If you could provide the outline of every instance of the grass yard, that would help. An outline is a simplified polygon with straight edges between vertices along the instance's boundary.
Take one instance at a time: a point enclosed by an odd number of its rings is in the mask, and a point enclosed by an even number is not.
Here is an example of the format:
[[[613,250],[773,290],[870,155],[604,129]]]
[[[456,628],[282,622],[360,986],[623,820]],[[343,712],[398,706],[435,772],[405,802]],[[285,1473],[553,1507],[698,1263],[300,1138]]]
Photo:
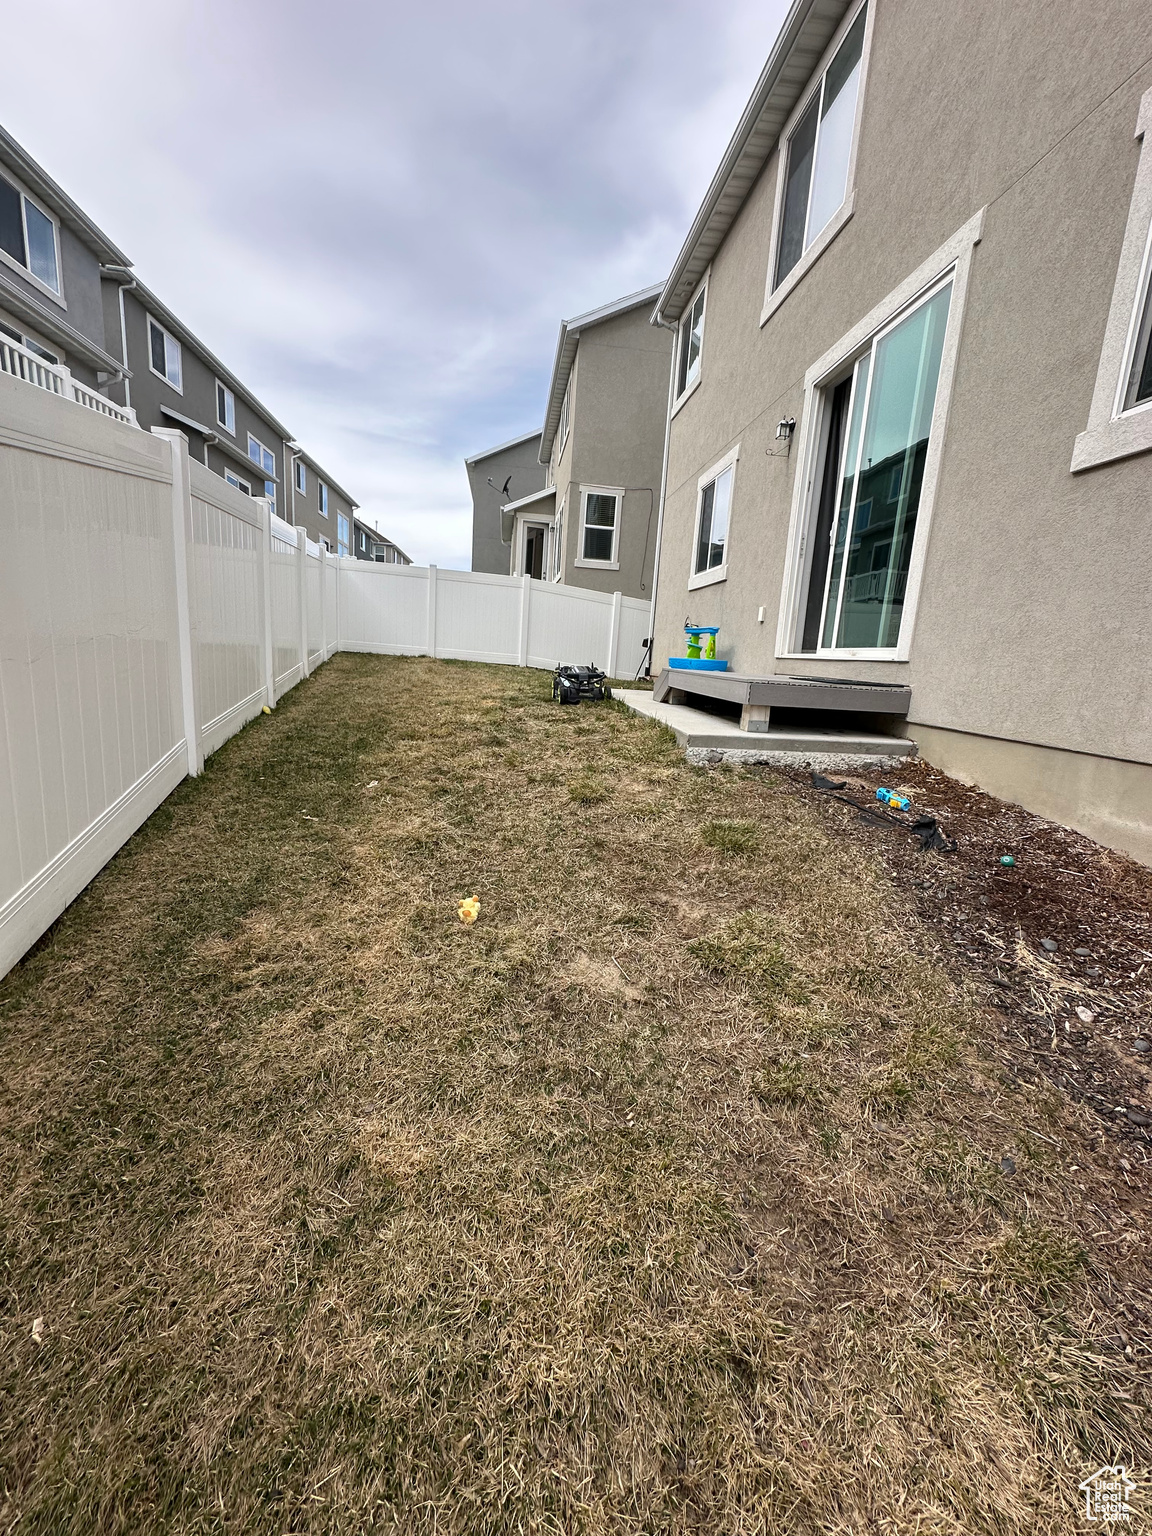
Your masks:
[[[1108,1460],[1152,1470],[1142,1334],[1151,1305],[1144,1186],[1120,1177],[1099,1123],[1048,1085],[1017,1081],[992,1048],[998,1030],[980,983],[929,959],[916,919],[880,868],[770,773],[689,769],[666,734],[613,705],[554,708],[542,673],[413,659],[339,656],[231,742],[169,800],[0,988],[0,1530],[8,1536],[171,1532],[573,1536],[577,1533],[1034,1533],[1077,1529],[1077,1483]],[[458,921],[458,900],[481,900],[476,926]]]

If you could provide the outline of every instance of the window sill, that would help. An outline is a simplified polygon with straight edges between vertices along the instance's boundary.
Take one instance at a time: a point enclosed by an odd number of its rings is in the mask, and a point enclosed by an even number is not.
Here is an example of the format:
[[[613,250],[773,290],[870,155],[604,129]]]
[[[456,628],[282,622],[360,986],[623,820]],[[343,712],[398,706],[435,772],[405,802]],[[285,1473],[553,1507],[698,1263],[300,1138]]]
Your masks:
[[[854,188],[840,208],[776,289],[766,298],[759,322],[761,328],[800,282],[852,217],[854,209],[855,193]]]
[[[5,265],[31,285],[38,294],[43,294],[62,309],[67,310],[67,304],[62,295],[53,290],[33,273],[5,251],[0,250],[0,259]]]
[[[726,564],[690,576],[687,586],[689,591],[698,589],[725,581],[727,577]]]
[[[776,659],[809,663],[850,661],[855,662],[895,663],[908,663],[910,658],[908,652],[899,648],[880,649],[876,648],[867,649],[843,649],[814,652],[776,652]]]
[[[161,373],[149,364],[149,371],[169,387],[182,397],[183,393],[182,385],[175,385],[168,379],[166,375]]]
[[[576,567],[581,568],[619,571],[620,566],[618,561],[601,561],[582,558],[578,558],[573,562]]]
[[[1089,428],[1076,437],[1070,469],[1072,473],[1078,473],[1098,466],[1152,450],[1152,402],[1132,410],[1096,428]]]
[[[676,400],[671,411],[671,417],[674,417],[687,402],[699,387],[702,381],[702,369],[693,381]]]

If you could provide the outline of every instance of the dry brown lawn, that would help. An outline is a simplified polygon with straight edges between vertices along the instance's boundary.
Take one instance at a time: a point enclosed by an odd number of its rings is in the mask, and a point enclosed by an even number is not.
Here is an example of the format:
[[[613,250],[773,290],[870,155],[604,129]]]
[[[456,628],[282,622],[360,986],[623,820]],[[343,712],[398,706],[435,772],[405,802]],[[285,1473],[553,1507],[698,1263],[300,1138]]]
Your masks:
[[[1005,1072],[978,984],[940,969],[883,871],[769,774],[689,769],[666,734],[613,705],[554,708],[542,674],[424,660],[340,656],[239,736],[179,789],[0,988],[0,1531],[26,1536],[68,1533],[556,1533],[1033,1533],[1076,1529],[1077,1482],[1107,1460],[1152,1469],[1142,1335],[1150,1300],[1142,1198],[1081,1108]],[[478,895],[476,926],[461,925],[456,902]]]

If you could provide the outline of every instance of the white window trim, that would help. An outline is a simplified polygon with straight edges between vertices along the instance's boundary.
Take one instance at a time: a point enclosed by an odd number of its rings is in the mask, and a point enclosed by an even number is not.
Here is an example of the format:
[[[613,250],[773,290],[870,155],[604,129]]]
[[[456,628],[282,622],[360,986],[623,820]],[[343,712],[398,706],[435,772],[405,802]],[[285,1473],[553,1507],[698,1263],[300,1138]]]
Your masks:
[[[876,7],[875,3],[869,5],[862,45],[860,75],[846,180],[845,198],[839,209],[776,288],[772,287],[781,232],[788,144],[791,134],[811,102],[814,93],[866,0],[861,0],[844,19],[816,68],[797,106],[787,121],[779,137],[777,151],[777,176],[765,295],[760,321],[762,327],[818,260],[853,216],[856,192],[856,166]]]
[[[275,471],[275,453],[249,430],[247,433],[248,445],[247,457],[249,462],[259,469],[261,478],[279,485],[279,478]],[[259,465],[251,458],[250,447],[252,443],[256,443],[263,453],[269,453],[273,459],[273,468],[271,472],[266,470],[262,459]]]
[[[982,236],[983,208],[806,371],[800,432],[775,651],[777,659],[813,661],[849,659],[860,662],[907,661],[910,656],[960,342],[974,248]],[[953,288],[943,346],[898,643],[894,648],[845,648],[806,652],[797,651],[794,641],[800,631],[809,565],[808,531],[813,520],[823,423],[817,405],[818,394],[869,346],[875,337],[929,294],[951,272]]]
[[[216,418],[218,426],[234,438],[236,434],[235,429],[235,399],[234,392],[220,380],[216,379],[216,390],[224,389],[227,399],[231,401],[232,407],[233,426],[229,428],[226,423],[220,419],[218,408],[219,400],[217,394],[217,409]],[[149,361],[150,359],[150,348],[149,350]]]
[[[294,463],[294,483],[295,491],[302,495],[307,495],[307,472],[305,462],[298,457]]]
[[[26,216],[24,206],[25,199],[30,202],[52,223],[54,239],[57,274],[60,284],[60,292],[54,290],[35,275],[29,266],[24,266],[5,251],[0,250],[0,261],[6,265],[64,310],[68,307],[63,294],[64,283],[60,237],[59,221],[37,198],[28,193],[23,183],[5,165],[0,173],[21,195],[21,222],[27,254],[29,248]]]
[[[249,482],[244,481],[229,467],[225,465],[224,472],[224,477],[227,483],[251,496],[251,486]]]
[[[318,477],[317,482],[317,496],[319,515],[329,518],[329,513],[327,502],[327,493],[330,487]]]
[[[579,489],[580,495],[580,515],[578,549],[583,551],[588,497],[593,494],[609,495],[616,499],[616,508],[613,529],[612,556],[609,560],[586,559],[581,553],[574,561],[574,566],[578,568],[619,571],[619,547],[622,510],[625,488],[599,485],[581,485]]]
[[[1152,274],[1152,87],[1142,96],[1134,136],[1142,142],[1124,237],[1086,430],[1076,437],[1070,469],[1075,473],[1152,449],[1152,401],[1145,401],[1125,411],[1123,407],[1146,293]]]
[[[179,340],[146,311],[146,346],[149,371],[177,393],[183,396],[183,347]],[[151,330],[152,326],[160,331],[167,341],[171,341],[179,348],[180,364],[180,384],[173,384],[166,373],[156,369],[152,361]]]
[[[563,541],[566,500],[562,500],[555,514],[555,520],[553,526],[553,555],[554,573],[552,577],[553,582],[561,582],[563,578],[563,558],[564,554]]]
[[[690,591],[726,581],[732,526],[732,515],[735,499],[735,467],[740,455],[740,444],[736,443],[726,454],[698,478],[696,494],[696,506],[689,560],[690,572],[687,586]],[[725,556],[722,564],[699,573],[693,572],[699,536],[703,490],[729,468],[733,469],[732,490],[729,502],[728,529],[725,538]]]
[[[523,576],[526,554],[527,532],[530,527],[536,528],[543,527],[547,529],[549,538],[542,567],[546,572],[552,559],[556,532],[555,514],[541,513],[528,510],[516,514],[515,551],[514,565],[511,574],[515,576]],[[545,575],[542,580],[549,579]]]
[[[558,437],[559,441],[555,455],[556,461],[562,455],[571,430],[571,396],[575,359],[572,370],[570,370],[561,406]]]
[[[674,401],[671,413],[673,418],[699,387],[703,379],[705,344],[708,314],[708,288],[711,275],[711,265],[709,265],[682,312],[681,321],[677,328],[673,359],[674,379],[678,377],[681,346],[684,341],[683,321],[691,312],[692,307],[703,290],[705,298],[701,337],[699,368],[695,378]]]

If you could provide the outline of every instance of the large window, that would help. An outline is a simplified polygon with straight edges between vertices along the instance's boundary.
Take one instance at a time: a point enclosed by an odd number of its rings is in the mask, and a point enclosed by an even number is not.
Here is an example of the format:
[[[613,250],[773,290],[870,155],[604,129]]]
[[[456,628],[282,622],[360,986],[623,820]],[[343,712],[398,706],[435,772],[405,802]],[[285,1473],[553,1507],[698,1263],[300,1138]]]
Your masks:
[[[275,456],[272,452],[249,432],[248,437],[248,456],[262,471],[266,477],[264,483],[264,494],[270,502],[272,512],[276,513],[276,499]]]
[[[235,402],[233,392],[217,380],[216,387],[216,401],[217,423],[231,434],[235,434]]]
[[[694,589],[726,579],[728,539],[734,477],[739,447],[733,449],[698,481],[691,575],[688,588]]]
[[[678,399],[692,387],[700,376],[706,292],[706,288],[702,287],[693,300],[680,323],[678,342],[677,382],[676,395]]]
[[[569,434],[570,420],[571,377],[570,374],[562,401],[556,440],[558,445],[556,452],[556,458],[562,453]]]
[[[812,562],[804,620],[802,649],[818,651],[895,649],[899,640],[953,285],[950,276],[928,297],[880,332],[855,364],[849,377],[823,392],[828,431],[814,525]]]
[[[845,203],[861,74],[867,8],[862,6],[789,136],[786,147],[783,196],[779,219],[773,289],[779,286]]]
[[[581,487],[582,524],[579,565],[616,566],[619,528],[619,511],[623,493],[622,488],[600,487]]]
[[[302,459],[295,459],[295,487],[297,492],[303,494],[307,494],[307,476],[306,467]]]
[[[23,347],[44,361],[54,365],[59,365],[59,356],[46,348],[27,335],[3,323],[0,323],[0,333]]]
[[[349,519],[344,513],[338,513],[337,521],[338,527],[337,533],[338,549],[338,555],[345,557],[350,555],[350,528]]]
[[[182,350],[180,342],[149,316],[148,320],[149,342],[149,360],[151,370],[182,394]]]
[[[0,250],[56,296],[61,294],[57,230],[55,221],[27,196],[5,178],[0,177]]]

